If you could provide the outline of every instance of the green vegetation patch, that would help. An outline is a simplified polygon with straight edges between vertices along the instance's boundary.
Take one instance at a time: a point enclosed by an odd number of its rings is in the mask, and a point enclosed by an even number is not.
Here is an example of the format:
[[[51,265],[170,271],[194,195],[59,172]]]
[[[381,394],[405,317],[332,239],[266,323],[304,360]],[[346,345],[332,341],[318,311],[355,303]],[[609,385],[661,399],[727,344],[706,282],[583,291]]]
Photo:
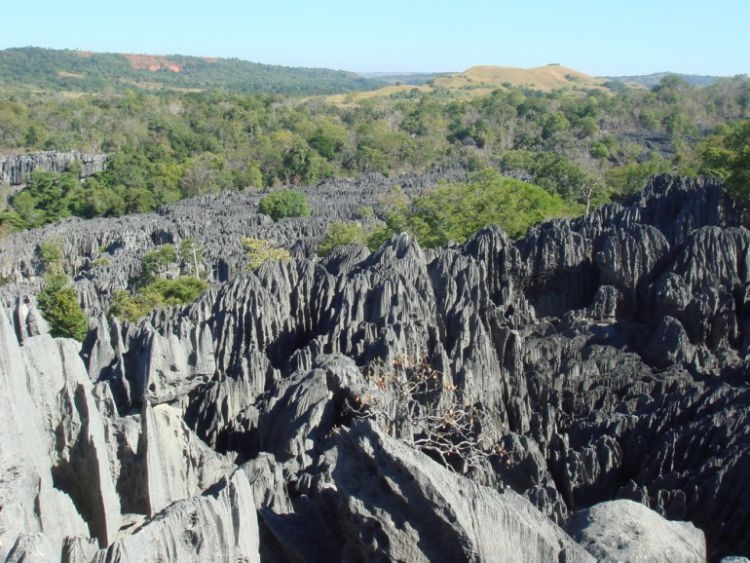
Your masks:
[[[715,175],[725,181],[730,194],[739,202],[743,204],[750,204],[750,120],[746,120],[729,127],[722,128],[719,133],[704,144],[701,151],[702,163],[701,171],[705,174]]]
[[[45,240],[40,243],[38,250],[39,257],[45,274],[43,288],[37,299],[39,310],[50,325],[50,334],[55,337],[72,338],[82,342],[88,331],[88,320],[81,307],[76,293],[71,284],[71,278],[64,272],[63,253],[59,241],[53,240]]]
[[[286,248],[274,246],[269,240],[247,237],[242,239],[242,245],[247,258],[247,265],[250,270],[254,270],[260,268],[266,261],[280,261],[285,262],[291,260],[291,254]]]
[[[81,307],[75,290],[70,285],[70,278],[63,274],[48,274],[45,278],[45,285],[38,297],[39,308],[50,327],[50,334],[55,337],[72,338],[82,342],[88,333],[88,320]]]
[[[489,170],[476,173],[468,183],[446,184],[416,198],[406,212],[392,214],[387,221],[393,231],[404,230],[413,234],[422,246],[431,247],[443,245],[450,241],[463,242],[476,231],[493,224],[499,225],[511,238],[521,237],[529,227],[553,217],[570,216],[582,211],[579,205],[566,203],[561,197],[546,191],[541,187],[518,180],[507,178]]]
[[[207,282],[196,276],[182,275],[175,279],[165,279],[164,276],[168,267],[181,259],[188,269],[199,272],[202,264],[198,261],[199,251],[192,239],[187,239],[181,244],[180,257],[172,244],[164,244],[144,254],[141,260],[142,268],[141,273],[135,280],[136,290],[132,293],[125,290],[117,290],[113,292],[110,314],[117,317],[131,322],[135,322],[157,308],[191,303],[198,299],[208,286]]]
[[[335,98],[285,98],[280,95],[246,95],[217,90],[203,92],[123,90],[102,85],[87,95],[61,95],[53,90],[24,90],[0,79],[0,152],[14,154],[51,150],[109,154],[106,170],[79,182],[80,164],[63,174],[31,174],[25,187],[0,213],[0,236],[72,216],[88,218],[150,211],[183,198],[226,190],[310,186],[332,177],[352,177],[375,172],[388,176],[461,168],[474,172],[488,167],[539,186],[571,203],[597,204],[620,199],[644,187],[652,173],[696,174],[700,169],[721,175],[737,187],[743,182],[729,178],[728,172],[740,160],[718,162],[741,143],[741,133],[701,155],[701,142],[714,133],[724,137],[723,125],[750,118],[750,78],[737,77],[696,89],[674,77],[666,77],[653,89],[623,87],[611,92],[600,89],[543,92],[511,86],[468,98],[446,88],[397,90],[388,96],[357,96],[337,102]],[[35,67],[37,57],[70,74],[92,76],[98,73],[84,65],[134,70],[125,58],[88,59],[72,52],[64,55],[73,65],[66,68],[54,53],[44,52],[12,52],[15,74]],[[138,71],[173,81],[188,76],[193,64],[206,65],[206,70],[218,70],[222,63],[166,57],[185,71]],[[304,207],[293,211],[290,203],[271,199],[265,212],[281,217],[308,213]],[[81,76],[59,76],[53,71],[44,74],[64,81],[81,82]]]
[[[125,290],[118,290],[113,293],[113,299],[109,314],[128,321],[134,322],[143,317],[155,309],[162,307],[179,305],[194,302],[207,289],[207,282],[191,276],[182,276],[174,280],[164,279],[156,279],[133,294]]]
[[[286,218],[309,216],[311,212],[306,195],[302,192],[297,190],[281,189],[261,198],[258,205],[258,211],[263,214],[268,215],[276,221]]]

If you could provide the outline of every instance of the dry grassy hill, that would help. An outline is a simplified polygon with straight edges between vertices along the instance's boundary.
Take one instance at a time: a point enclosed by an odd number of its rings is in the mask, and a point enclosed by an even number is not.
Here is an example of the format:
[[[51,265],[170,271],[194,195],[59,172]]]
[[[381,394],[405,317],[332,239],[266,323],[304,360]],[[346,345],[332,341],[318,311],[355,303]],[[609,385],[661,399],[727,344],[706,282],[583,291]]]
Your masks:
[[[417,90],[427,92],[440,88],[452,91],[457,98],[469,98],[488,94],[494,90],[505,87],[526,87],[542,91],[602,88],[603,80],[570,68],[555,64],[525,69],[521,68],[494,66],[474,66],[463,72],[442,76],[424,85],[419,86],[405,85],[392,85],[377,90],[328,96],[327,100],[332,103],[343,105],[358,100],[375,97],[384,97],[400,92]]]
[[[553,64],[545,66],[526,69],[520,68],[493,66],[478,66],[472,67],[462,73],[441,77],[432,82],[437,87],[459,89],[485,89],[492,90],[504,86],[528,87],[545,91],[560,89],[593,88],[600,87],[603,81],[578,71],[562,66]]]

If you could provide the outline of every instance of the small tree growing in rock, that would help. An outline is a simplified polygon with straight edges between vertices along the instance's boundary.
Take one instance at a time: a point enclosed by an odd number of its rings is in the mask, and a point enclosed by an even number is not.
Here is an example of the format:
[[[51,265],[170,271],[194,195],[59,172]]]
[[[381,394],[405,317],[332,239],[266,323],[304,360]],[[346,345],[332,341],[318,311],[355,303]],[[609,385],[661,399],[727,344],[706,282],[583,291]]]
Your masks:
[[[192,275],[196,278],[200,279],[200,272],[204,270],[203,259],[203,247],[198,245],[194,239],[191,237],[183,240],[180,245],[179,253],[182,264],[183,274]]]
[[[318,255],[322,257],[326,256],[337,246],[349,244],[367,244],[367,236],[362,226],[357,223],[349,222],[335,222],[330,224],[317,250]]]
[[[247,237],[242,239],[242,245],[248,261],[247,265],[249,269],[254,270],[260,268],[261,265],[267,261],[289,261],[291,258],[291,254],[286,248],[273,246],[269,240]]]
[[[164,244],[151,251],[145,253],[141,259],[142,269],[140,285],[147,285],[156,279],[165,269],[168,265],[177,261],[177,255],[173,245],[169,244]]]
[[[479,438],[485,414],[480,404],[464,403],[452,381],[441,372],[432,368],[426,359],[413,363],[403,358],[398,358],[389,364],[380,361],[372,362],[363,369],[363,374],[369,390],[347,402],[346,407],[353,416],[359,418],[373,418],[389,434],[406,442],[435,459],[452,471],[464,474],[486,471],[491,457],[504,453],[498,444],[482,444]]]
[[[276,221],[284,218],[309,216],[311,212],[306,196],[302,191],[295,190],[281,189],[261,198],[258,205],[258,211],[263,214],[268,215]]]
[[[51,336],[71,338],[82,341],[88,332],[88,320],[79,303],[77,294],[72,286],[70,277],[64,272],[63,253],[59,241],[51,241],[47,240],[40,243],[38,250],[44,273],[44,287],[36,299],[40,310],[50,326]]]
[[[69,284],[70,280],[65,274],[48,274],[45,278],[45,286],[38,298],[39,309],[50,325],[50,334],[55,337],[72,338],[82,342],[88,331],[88,320],[80,306],[76,292]]]

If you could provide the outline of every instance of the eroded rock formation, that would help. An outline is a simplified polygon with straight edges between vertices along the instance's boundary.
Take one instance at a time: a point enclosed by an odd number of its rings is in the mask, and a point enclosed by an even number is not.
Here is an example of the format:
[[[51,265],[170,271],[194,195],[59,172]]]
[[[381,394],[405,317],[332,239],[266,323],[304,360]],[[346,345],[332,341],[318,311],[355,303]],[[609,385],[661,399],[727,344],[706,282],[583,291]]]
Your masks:
[[[80,162],[80,177],[84,178],[104,170],[106,166],[107,154],[86,154],[75,151],[67,152],[60,152],[49,151],[15,155],[0,155],[0,183],[8,184],[13,186],[23,184],[34,170],[61,173],[66,171],[68,166],[74,162]]]
[[[209,546],[227,557],[272,560],[476,560],[573,561],[661,554],[661,545],[631,536],[625,550],[609,542],[632,528],[627,517],[670,535],[675,556],[690,559],[749,553],[750,455],[747,366],[750,271],[750,238],[718,183],[661,176],[623,205],[606,206],[581,219],[547,222],[514,242],[495,227],[483,229],[462,245],[427,251],[406,235],[396,236],[374,253],[357,246],[341,247],[323,260],[313,254],[328,221],[348,217],[389,188],[388,181],[321,187],[317,217],[276,223],[255,214],[256,194],[228,194],[184,202],[154,215],[53,225],[13,238],[0,254],[0,273],[13,281],[1,290],[16,330],[5,321],[2,345],[22,360],[3,363],[3,385],[44,422],[26,426],[12,410],[8,422],[38,445],[19,457],[19,466],[40,484],[1,490],[7,496],[52,495],[55,523],[45,528],[38,515],[26,514],[23,527],[3,527],[4,549],[37,549],[77,560],[129,558],[140,548],[159,557],[197,558],[197,546]],[[159,242],[177,242],[189,236],[204,246],[212,287],[193,305],[156,311],[135,325],[104,317],[110,293],[138,273],[140,256]],[[39,284],[34,246],[51,235],[60,240],[82,302],[94,319],[79,359],[69,343],[50,340],[32,304]],[[465,409],[472,414],[471,439],[480,453],[476,463],[424,447],[424,428],[412,419],[398,422],[398,390],[407,387],[411,366],[428,366],[430,393],[410,397],[414,417]],[[295,260],[244,271],[240,237],[268,238],[293,249]],[[84,471],[98,482],[96,490],[82,491],[70,471]],[[103,269],[88,266],[103,246],[114,259]],[[56,384],[42,390],[34,381],[57,369]],[[327,207],[328,189],[337,193],[336,205]],[[3,446],[3,472],[16,471],[7,460]],[[34,360],[43,347],[45,364]]]

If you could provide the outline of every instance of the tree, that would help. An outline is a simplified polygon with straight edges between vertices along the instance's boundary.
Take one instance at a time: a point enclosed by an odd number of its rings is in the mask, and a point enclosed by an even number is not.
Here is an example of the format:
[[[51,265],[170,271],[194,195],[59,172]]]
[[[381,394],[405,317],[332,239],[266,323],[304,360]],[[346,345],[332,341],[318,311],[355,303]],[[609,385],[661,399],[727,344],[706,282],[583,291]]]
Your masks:
[[[482,404],[463,402],[459,391],[448,376],[432,368],[426,359],[413,362],[406,358],[398,357],[390,363],[375,360],[363,368],[363,374],[366,384],[365,392],[346,399],[345,404],[350,415],[355,418],[373,418],[385,432],[404,441],[428,455],[452,471],[463,474],[482,473],[491,458],[503,455],[504,451],[498,443],[481,444],[479,439],[485,419]]]
[[[47,274],[54,275],[64,274],[63,257],[62,247],[58,241],[45,240],[39,243],[39,254],[43,269]]]
[[[140,293],[132,294],[125,290],[115,290],[112,295],[112,302],[110,307],[109,314],[116,317],[133,323],[150,312],[152,310],[160,306],[160,303],[154,294],[144,294]]]
[[[543,121],[542,132],[542,138],[546,140],[556,136],[567,132],[570,128],[570,124],[568,120],[562,112],[552,112],[554,113],[547,114]]]
[[[182,192],[185,197],[191,197],[207,193],[216,192],[229,187],[231,182],[230,175],[225,169],[227,164],[223,158],[212,153],[206,152],[193,157],[186,163],[183,176],[180,181],[180,187]]]
[[[88,321],[80,306],[76,292],[69,284],[69,278],[63,274],[47,274],[44,290],[38,295],[38,303],[40,310],[50,326],[50,334],[55,337],[73,338],[79,341],[83,341],[88,331]]]
[[[242,245],[248,261],[247,265],[249,269],[254,270],[260,268],[266,261],[290,261],[291,255],[286,248],[272,246],[271,241],[247,237],[242,239]]]
[[[335,222],[330,224],[317,250],[318,255],[322,256],[326,256],[337,246],[348,244],[367,244],[367,236],[362,226],[357,223],[351,223]]]
[[[258,205],[258,211],[269,216],[276,221],[284,218],[309,216],[311,212],[306,196],[303,192],[295,190],[281,189],[261,198]]]
[[[750,120],[746,120],[732,127],[724,134],[710,139],[704,146],[701,152],[702,164],[701,173],[717,176],[725,181],[729,192],[736,200],[745,204],[750,203]]]
[[[146,295],[152,295],[156,296],[155,301],[164,306],[170,306],[188,303],[195,301],[207,288],[207,282],[191,276],[182,276],[176,279],[160,279],[156,280],[143,289],[142,293]]]
[[[539,186],[501,176],[493,170],[486,170],[473,175],[470,182],[458,184],[446,184],[415,198],[410,208],[401,217],[396,213],[386,221],[391,225],[403,225],[404,229],[414,234],[422,246],[433,247],[442,245],[450,241],[464,242],[475,231],[492,224],[498,224],[510,237],[518,237],[524,234],[528,227],[552,217],[569,215],[579,211],[577,206],[566,204],[559,196],[549,193]]]
[[[182,265],[183,272],[192,273],[196,278],[200,278],[200,272],[202,268],[203,252],[204,249],[196,243],[194,238],[190,237],[183,240],[180,245],[179,253],[183,266]]]
[[[196,300],[207,289],[207,282],[190,276],[182,276],[174,280],[160,279],[154,280],[136,293],[132,294],[124,290],[116,290],[113,294],[113,300],[109,311],[111,315],[131,322],[135,322],[156,308],[190,303]]]
[[[644,188],[651,176],[670,170],[670,164],[664,159],[653,153],[650,158],[643,162],[634,162],[610,169],[605,175],[606,182],[611,188],[614,194],[618,199],[622,199],[627,196]]]
[[[137,284],[142,287],[152,283],[157,277],[163,273],[168,265],[177,262],[177,255],[173,245],[169,244],[164,244],[151,251],[144,254],[141,259],[142,270]]]

